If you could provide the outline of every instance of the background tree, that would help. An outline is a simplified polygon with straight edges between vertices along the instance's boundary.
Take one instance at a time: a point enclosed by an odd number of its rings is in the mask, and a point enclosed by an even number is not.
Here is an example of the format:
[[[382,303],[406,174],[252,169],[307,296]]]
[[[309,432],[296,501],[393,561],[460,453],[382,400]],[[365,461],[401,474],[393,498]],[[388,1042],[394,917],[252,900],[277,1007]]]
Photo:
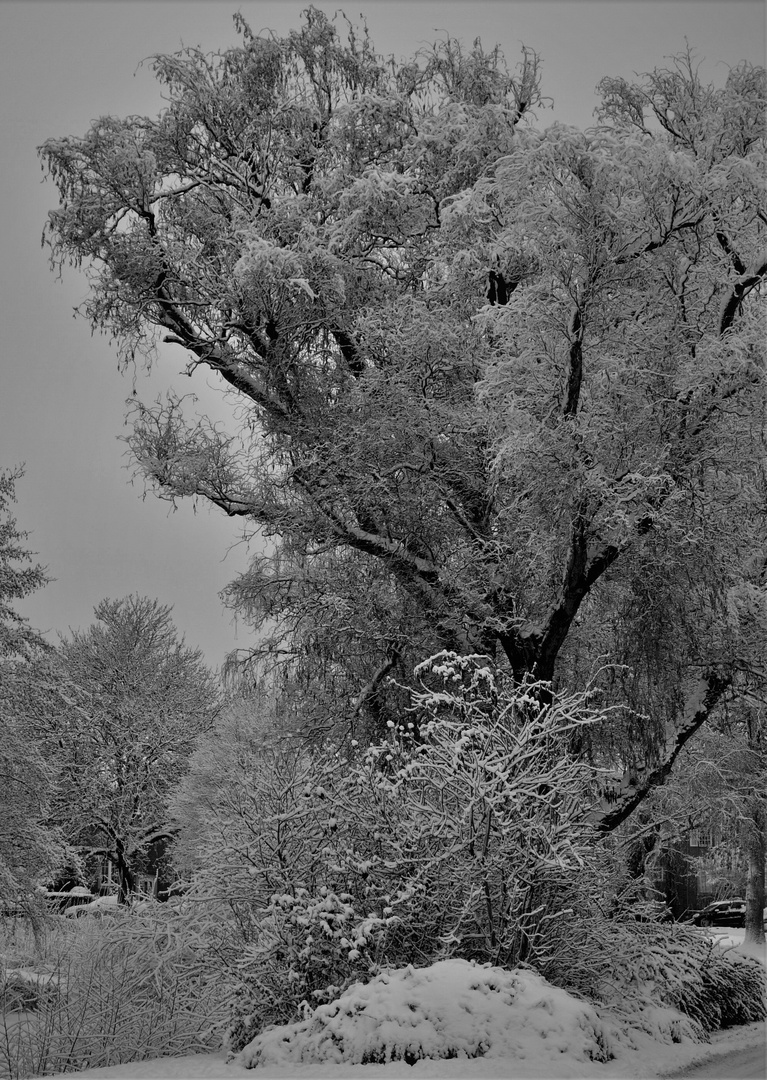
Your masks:
[[[16,692],[25,672],[4,659],[0,664],[0,829],[0,906],[12,911],[19,910],[35,915],[36,887],[50,883],[59,869],[68,862],[77,863],[76,856],[66,843],[61,831],[51,821],[51,803],[55,800],[56,770],[44,759],[29,732],[24,715],[19,712]]]
[[[30,736],[20,704],[25,675],[31,657],[45,649],[44,641],[15,609],[14,604],[47,582],[44,567],[31,563],[32,555],[24,546],[28,534],[19,529],[10,509],[16,498],[15,483],[23,474],[23,469],[0,470],[0,904],[30,909],[36,885],[43,884],[70,855],[59,831],[52,827],[49,820],[49,803],[54,782],[54,771],[46,764]]]
[[[40,564],[32,564],[33,554],[23,546],[29,534],[20,530],[10,508],[16,501],[16,481],[24,475],[22,467],[11,470],[0,470],[0,658],[12,656],[28,656],[31,651],[44,647],[44,641],[29,625],[29,621],[15,610],[14,604],[49,582],[44,569]]]
[[[645,822],[632,820],[628,828],[644,841],[644,857],[637,871],[657,880],[659,871],[670,870],[668,902],[673,902],[672,890],[681,875],[692,873],[688,859],[679,853],[679,844],[689,839],[691,830],[702,830],[713,842],[700,857],[709,880],[706,888],[724,896],[746,896],[746,939],[758,944],[764,944],[764,811],[767,789],[767,758],[764,751],[764,711],[753,701],[729,709],[682,751],[678,769],[665,787],[658,790],[642,809]],[[675,905],[675,916],[685,914],[686,901]]]
[[[164,497],[199,496],[258,527],[272,545],[229,594],[256,626],[278,627],[273,646],[319,658],[342,687],[347,720],[362,706],[371,729],[386,719],[383,677],[440,648],[489,654],[522,678],[583,677],[583,665],[565,664],[563,649],[578,637],[589,668],[597,662],[602,613],[618,624],[656,584],[670,589],[685,627],[702,626],[699,646],[668,631],[679,664],[662,704],[615,734],[626,749],[600,827],[614,828],[665,775],[685,742],[711,714],[732,681],[717,649],[711,601],[739,577],[743,558],[732,524],[751,502],[759,439],[761,323],[757,301],[764,277],[764,72],[744,65],[732,70],[723,89],[701,86],[689,56],[635,84],[605,80],[600,127],[584,133],[558,126],[541,133],[530,127],[531,110],[541,102],[536,55],[528,51],[512,76],[499,53],[446,40],[406,62],[387,61],[350,25],[344,41],[326,16],[310,7],[301,28],[284,38],[256,37],[238,16],[242,44],[211,57],[193,49],[154,60],[168,105],[157,120],[101,118],[84,137],[49,140],[40,151],[61,196],[46,230],[54,264],[86,262],[92,280],[86,317],[116,336],[126,361],[162,336],[218,375],[243,409],[236,432],[185,421],[180,400],[138,409],[131,444],[138,463]]]
[[[60,781],[52,809],[54,819],[83,854],[107,856],[117,868],[120,902],[125,902],[133,887],[135,875],[152,844],[171,838],[167,803],[170,791],[184,773],[197,736],[208,729],[217,708],[216,682],[203,664],[200,652],[186,647],[172,623],[170,609],[153,600],[132,596],[116,601],[104,600],[95,608],[96,624],[61,641],[55,665],[39,673],[34,725],[47,755],[58,762]]]

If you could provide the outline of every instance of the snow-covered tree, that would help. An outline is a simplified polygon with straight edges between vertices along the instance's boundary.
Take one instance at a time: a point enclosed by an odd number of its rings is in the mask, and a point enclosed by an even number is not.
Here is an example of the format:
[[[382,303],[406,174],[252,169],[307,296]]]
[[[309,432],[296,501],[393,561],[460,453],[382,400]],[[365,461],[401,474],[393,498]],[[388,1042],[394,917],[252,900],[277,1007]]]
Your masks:
[[[638,611],[651,583],[672,583],[684,626],[700,627],[694,650],[684,634],[674,641],[681,668],[661,710],[649,709],[632,734],[647,761],[626,761],[603,822],[613,829],[667,772],[682,746],[717,707],[730,683],[712,623],[713,602],[743,573],[737,523],[753,500],[760,438],[762,320],[759,305],[764,276],[764,70],[734,67],[722,88],[702,85],[688,56],[634,84],[604,80],[601,124],[590,130],[532,128],[531,113],[541,103],[536,56],[528,50],[514,75],[498,53],[445,40],[408,61],[384,60],[351,25],[344,40],[327,17],[310,7],[299,31],[260,38],[237,16],[242,43],[212,57],[193,49],[154,60],[168,104],[158,118],[100,119],[84,137],[48,140],[41,153],[61,197],[47,230],[54,264],[85,263],[92,283],[85,316],[116,337],[126,361],[163,339],[187,350],[190,367],[207,366],[236,398],[243,423],[233,430],[185,420],[180,399],[137,410],[131,445],[141,468],[164,498],[201,497],[259,529],[272,545],[231,589],[231,599],[258,626],[276,632],[276,647],[319,659],[346,703],[346,719],[365,708],[372,723],[385,723],[383,677],[440,648],[485,653],[507,665],[517,679],[552,680],[565,671],[564,649],[577,636],[589,670],[603,650],[602,615]]]
[[[200,652],[186,647],[171,621],[171,610],[154,600],[133,596],[116,601],[104,600],[95,608],[96,624],[63,640],[54,661],[37,672],[35,689],[29,704],[30,718],[47,758],[56,762],[59,780],[51,816],[83,854],[108,856],[118,870],[120,902],[125,901],[134,884],[134,877],[151,845],[171,838],[167,803],[170,791],[184,773],[197,736],[209,728],[218,704],[215,680],[203,664]]]
[[[73,855],[51,819],[51,804],[55,794],[56,770],[41,754],[29,729],[24,712],[19,706],[20,687],[25,681],[27,666],[25,662],[2,659],[0,663],[0,905],[13,910],[20,908],[34,914],[35,888],[48,882]]]
[[[31,658],[45,649],[44,641],[15,608],[16,603],[47,582],[44,567],[31,563],[32,554],[24,547],[28,534],[19,528],[10,508],[16,500],[15,483],[24,474],[22,469],[0,472],[0,904],[28,907],[36,886],[53,874],[67,857],[67,850],[60,834],[49,822],[49,804],[54,775],[39,753],[24,719],[24,710],[20,706],[25,675]]]
[[[15,610],[14,604],[46,584],[48,580],[43,566],[31,563],[34,554],[23,547],[29,534],[19,529],[10,509],[16,500],[16,481],[23,476],[23,469],[17,468],[13,470],[0,470],[0,658],[11,656],[27,656],[30,652],[43,646],[43,640],[29,625],[29,621]]]

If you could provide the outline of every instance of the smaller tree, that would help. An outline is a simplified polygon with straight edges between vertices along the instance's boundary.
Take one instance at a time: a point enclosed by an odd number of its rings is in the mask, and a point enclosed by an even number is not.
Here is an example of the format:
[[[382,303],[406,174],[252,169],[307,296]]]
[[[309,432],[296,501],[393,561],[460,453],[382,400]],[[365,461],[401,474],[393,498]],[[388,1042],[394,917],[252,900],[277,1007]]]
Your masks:
[[[43,700],[38,700],[36,722],[50,756],[59,762],[60,782],[53,815],[71,841],[85,853],[107,856],[117,868],[120,902],[126,902],[134,886],[135,875],[152,845],[170,839],[167,798],[185,771],[197,737],[209,727],[219,702],[215,681],[202,662],[201,652],[185,647],[171,620],[171,609],[154,600],[133,596],[120,600],[104,600],[95,608],[96,624],[63,640],[54,663],[42,681]]]
[[[67,857],[66,846],[57,830],[50,828],[47,818],[53,775],[31,739],[19,706],[23,696],[24,677],[30,658],[46,648],[42,639],[13,605],[47,582],[44,567],[32,563],[32,554],[24,546],[28,534],[19,528],[10,508],[16,500],[15,482],[23,475],[23,468],[0,471],[0,903],[28,907],[36,885],[55,871]]]
[[[32,555],[24,546],[28,533],[20,530],[10,508],[16,501],[15,482],[23,476],[23,468],[18,467],[12,470],[0,470],[0,657],[19,655],[28,656],[31,650],[44,646],[43,640],[29,625],[28,620],[17,612],[13,605],[46,584],[48,580],[43,566],[31,563]]]
[[[72,856],[59,830],[49,824],[49,809],[56,776],[29,738],[6,695],[9,685],[13,681],[5,665],[1,674],[3,690],[0,702],[0,727],[2,734],[0,741],[0,904],[32,911],[36,886],[49,879]]]

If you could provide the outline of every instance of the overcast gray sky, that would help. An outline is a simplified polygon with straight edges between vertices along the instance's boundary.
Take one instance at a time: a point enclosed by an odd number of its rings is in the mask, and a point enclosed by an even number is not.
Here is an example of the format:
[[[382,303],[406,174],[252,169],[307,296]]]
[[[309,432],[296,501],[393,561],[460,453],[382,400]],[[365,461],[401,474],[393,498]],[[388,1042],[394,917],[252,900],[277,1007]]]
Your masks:
[[[115,352],[105,338],[92,338],[85,320],[73,319],[72,308],[86,296],[85,279],[72,270],[58,283],[50,272],[39,240],[47,210],[56,205],[53,185],[43,182],[35,148],[49,136],[83,135],[93,118],[106,114],[157,114],[162,104],[150,72],[137,66],[143,58],[189,45],[215,50],[236,42],[231,15],[240,9],[253,29],[283,33],[298,25],[305,0],[193,0],[1,0],[0,5],[0,212],[2,219],[0,378],[0,468],[26,462],[26,475],[18,486],[17,519],[55,581],[22,605],[23,612],[55,642],[58,632],[88,625],[98,600],[139,592],[173,606],[175,623],[191,645],[202,647],[210,665],[219,666],[228,650],[248,647],[251,635],[222,606],[217,593],[247,565],[248,548],[239,542],[238,525],[203,508],[184,506],[175,513],[131,480],[123,442],[125,401],[134,388],[130,378],[118,375]],[[353,18],[364,13],[378,51],[407,56],[442,30],[469,41],[479,35],[487,46],[498,42],[513,63],[523,43],[542,55],[543,91],[554,99],[555,108],[538,114],[541,126],[556,121],[587,127],[592,121],[595,85],[602,75],[649,70],[689,43],[698,52],[704,76],[720,83],[738,60],[765,63],[765,4],[759,0],[354,0],[315,4],[331,15],[341,7]],[[199,393],[206,407],[222,408],[204,382],[179,377],[184,356],[166,349],[152,375],[137,374],[136,393],[149,402],[170,387]]]

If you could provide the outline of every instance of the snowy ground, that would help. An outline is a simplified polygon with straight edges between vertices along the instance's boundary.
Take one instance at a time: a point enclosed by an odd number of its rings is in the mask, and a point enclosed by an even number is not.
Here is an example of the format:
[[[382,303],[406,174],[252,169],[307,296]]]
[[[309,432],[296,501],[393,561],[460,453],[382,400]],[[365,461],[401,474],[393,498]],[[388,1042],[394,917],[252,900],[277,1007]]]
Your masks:
[[[765,962],[765,950],[745,946],[744,942],[745,932],[744,928],[731,928],[723,927],[721,928],[708,928],[707,932],[719,942],[724,947],[734,947],[741,951],[745,951],[747,954],[758,958]]]
[[[535,1067],[535,1063],[493,1059],[476,1059],[469,1061],[420,1061],[412,1067],[401,1061],[383,1065],[347,1066],[339,1065],[309,1065],[251,1070],[233,1064],[227,1065],[223,1054],[161,1059],[88,1071],[80,1074],[92,1080],[99,1078],[115,1080],[237,1080],[246,1076],[251,1080],[375,1080],[418,1080],[422,1077],[434,1080],[572,1080],[654,1080],[674,1073],[693,1062],[723,1058],[734,1050],[764,1041],[764,1025],[755,1024],[715,1039],[710,1046],[647,1047],[646,1052],[637,1052],[633,1060],[575,1069],[566,1057],[557,1073]],[[724,1072],[717,1079],[724,1080]]]
[[[530,1060],[479,1059],[456,1061],[419,1061],[412,1067],[403,1062],[360,1066],[331,1064],[262,1068],[248,1070],[235,1064],[226,1065],[226,1055],[220,1054],[158,1059],[87,1071],[80,1074],[94,1080],[230,1080],[247,1077],[251,1080],[377,1080],[418,1080],[422,1077],[449,1080],[596,1080],[653,1080],[673,1074],[694,1062],[723,1058],[735,1050],[764,1043],[765,1031],[763,1024],[753,1024],[715,1035],[710,1045],[692,1044],[671,1046],[654,1042],[648,1038],[646,1045],[627,1058],[605,1064],[576,1062],[568,1055],[564,1055],[557,1071]]]
[[[505,972],[500,976],[477,967],[469,980],[459,960],[439,966],[396,973],[377,986],[352,989],[344,1007],[324,1006],[296,1037],[296,1026],[254,1041],[237,1062],[227,1064],[225,1053],[160,1059],[86,1071],[89,1080],[163,1080],[168,1077],[195,1080],[234,1080],[245,1075],[257,1080],[322,1080],[418,1078],[524,1080],[648,1080],[673,1074],[694,1062],[716,1060],[743,1048],[765,1045],[765,1025],[753,1024],[714,1034],[710,1045],[692,1041],[679,1029],[680,1042],[661,1041],[633,1028],[628,1032],[595,1015],[589,1007],[528,972],[521,979]],[[483,1057],[389,1062],[385,1064],[348,1064],[331,1060],[339,1045],[358,1055],[373,1046],[385,1026],[436,1050],[448,1044],[471,1050],[472,1041],[490,1040],[490,1051]],[[743,949],[743,930],[710,930],[725,948]],[[308,1064],[300,1060],[306,1046],[325,1060]],[[597,1059],[606,1045],[615,1056],[605,1063]],[[255,1069],[244,1068],[243,1059],[258,1065]]]

